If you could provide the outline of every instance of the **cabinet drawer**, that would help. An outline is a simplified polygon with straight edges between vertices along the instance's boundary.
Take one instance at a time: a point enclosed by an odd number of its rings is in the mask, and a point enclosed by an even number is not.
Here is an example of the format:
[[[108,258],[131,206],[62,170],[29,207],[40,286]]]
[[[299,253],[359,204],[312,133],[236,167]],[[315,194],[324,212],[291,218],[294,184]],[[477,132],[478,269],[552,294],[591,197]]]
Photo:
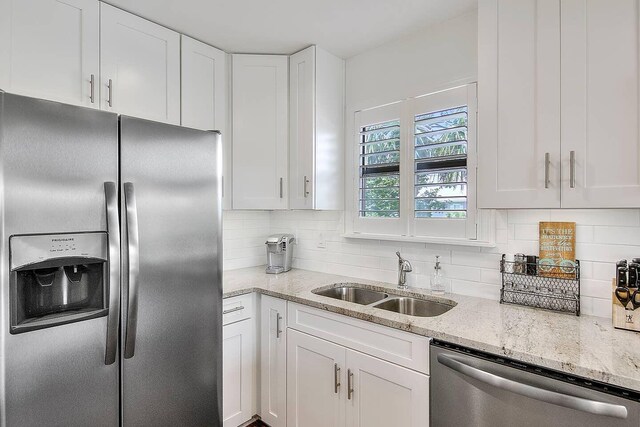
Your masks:
[[[288,303],[287,326],[289,327],[379,358],[423,373],[429,374],[429,338],[375,324],[365,321],[290,302]]]
[[[225,325],[243,320],[252,318],[254,314],[254,293],[223,299],[222,305],[223,309],[222,315],[223,325]]]

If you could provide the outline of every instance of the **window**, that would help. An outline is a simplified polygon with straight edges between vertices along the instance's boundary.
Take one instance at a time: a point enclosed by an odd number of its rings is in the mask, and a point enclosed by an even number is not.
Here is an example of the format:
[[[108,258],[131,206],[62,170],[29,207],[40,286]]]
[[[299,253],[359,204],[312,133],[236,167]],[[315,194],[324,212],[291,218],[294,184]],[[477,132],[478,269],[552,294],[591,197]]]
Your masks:
[[[474,239],[476,234],[475,175],[476,90],[475,83],[363,111],[356,113],[357,171],[353,189],[355,193],[351,229],[355,233],[429,237]]]
[[[414,117],[415,185],[415,218],[446,218],[465,219],[467,214],[467,159],[468,107],[465,105],[448,109],[421,114]]]
[[[380,217],[395,218],[399,217],[400,206],[400,124],[399,119],[361,127],[360,132],[360,167],[359,171],[360,181],[360,201],[359,216],[364,217]]]

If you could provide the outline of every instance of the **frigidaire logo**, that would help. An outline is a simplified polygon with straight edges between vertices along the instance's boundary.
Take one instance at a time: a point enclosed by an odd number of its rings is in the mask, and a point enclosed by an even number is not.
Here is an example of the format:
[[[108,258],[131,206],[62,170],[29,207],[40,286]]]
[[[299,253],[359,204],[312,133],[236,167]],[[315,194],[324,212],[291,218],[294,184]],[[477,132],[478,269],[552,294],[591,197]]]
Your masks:
[[[53,237],[52,242],[59,242],[74,241],[74,238],[54,238]]]

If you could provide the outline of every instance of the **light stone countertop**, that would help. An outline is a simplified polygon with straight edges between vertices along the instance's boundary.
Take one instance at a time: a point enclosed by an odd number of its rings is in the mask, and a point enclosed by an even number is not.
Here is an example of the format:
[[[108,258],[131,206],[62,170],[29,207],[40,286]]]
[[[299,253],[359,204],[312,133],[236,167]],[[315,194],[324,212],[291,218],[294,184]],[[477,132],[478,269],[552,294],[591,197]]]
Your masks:
[[[264,266],[224,271],[223,290],[224,298],[253,292],[257,292],[398,329],[518,360],[575,375],[634,390],[640,392],[640,333],[614,329],[610,319],[590,316],[577,316],[512,305],[502,305],[497,301],[454,294],[446,294],[442,299],[431,295],[424,289],[410,288],[408,292],[397,291],[393,284],[296,269],[280,275],[265,274]],[[423,318],[406,315],[312,294],[312,290],[319,287],[329,287],[337,283],[359,283],[407,295],[417,295],[434,299],[454,301],[457,305],[445,314],[435,317]]]

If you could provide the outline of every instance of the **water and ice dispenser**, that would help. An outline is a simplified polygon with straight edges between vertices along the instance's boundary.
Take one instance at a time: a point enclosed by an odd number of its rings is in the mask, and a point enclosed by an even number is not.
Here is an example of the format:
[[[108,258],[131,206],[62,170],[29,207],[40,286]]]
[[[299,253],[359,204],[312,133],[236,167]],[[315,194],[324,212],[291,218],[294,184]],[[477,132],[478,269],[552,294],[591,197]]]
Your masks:
[[[107,315],[108,236],[103,232],[88,232],[86,233],[38,235],[15,235],[10,237],[10,284],[11,318],[10,333],[15,334]]]

